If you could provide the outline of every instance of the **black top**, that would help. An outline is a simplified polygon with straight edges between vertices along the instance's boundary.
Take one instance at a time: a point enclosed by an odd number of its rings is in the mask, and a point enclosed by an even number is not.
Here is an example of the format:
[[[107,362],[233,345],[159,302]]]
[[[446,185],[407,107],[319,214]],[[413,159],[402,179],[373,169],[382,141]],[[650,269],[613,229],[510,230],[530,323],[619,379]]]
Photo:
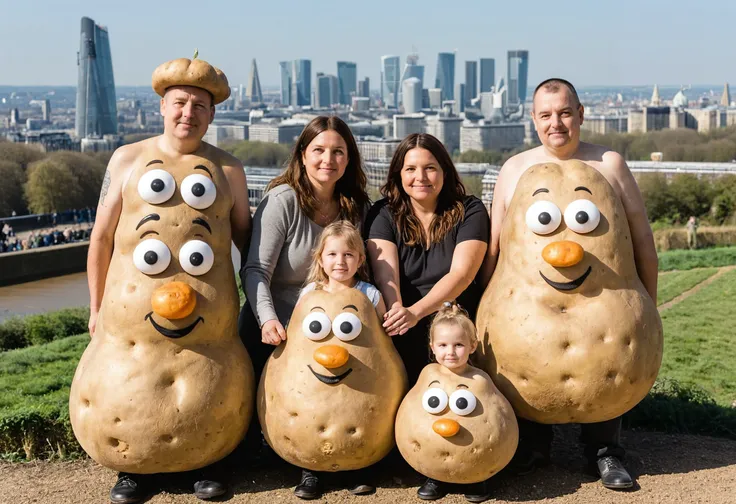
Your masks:
[[[389,208],[387,199],[380,200],[373,205],[366,219],[366,232],[368,239],[380,239],[396,243],[398,250],[400,291],[404,307],[409,307],[428,294],[432,287],[444,276],[449,273],[456,244],[469,240],[477,240],[489,243],[490,221],[486,208],[480,200],[473,196],[466,196],[463,202],[465,211],[464,219],[454,226],[440,243],[432,243],[427,251],[421,244],[409,247],[402,240],[392,213]],[[479,284],[475,281],[458,297],[457,302],[474,317],[482,292]]]

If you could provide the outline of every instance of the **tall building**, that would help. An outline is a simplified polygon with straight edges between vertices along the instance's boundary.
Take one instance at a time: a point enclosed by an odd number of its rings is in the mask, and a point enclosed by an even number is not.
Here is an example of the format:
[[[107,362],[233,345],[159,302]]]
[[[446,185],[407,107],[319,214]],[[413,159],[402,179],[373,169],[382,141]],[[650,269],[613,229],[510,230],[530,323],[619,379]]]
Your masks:
[[[13,108],[10,112],[10,125],[12,126],[16,126],[20,124],[20,118],[19,109],[17,108]]]
[[[381,57],[381,98],[385,107],[398,108],[398,99],[400,80],[400,56],[386,55]]]
[[[419,79],[422,88],[424,84],[424,66],[418,64],[419,56],[415,52],[407,56],[405,65],[401,75],[401,86],[399,90],[400,94],[399,99],[399,104],[403,104],[403,99],[402,95],[403,89],[403,82],[410,78],[415,78]]]
[[[465,61],[465,94],[461,98],[460,96],[456,97],[458,100],[462,100],[464,106],[469,106],[472,99],[476,98],[478,95],[478,63],[475,61]]]
[[[661,106],[661,100],[659,91],[657,83],[656,85],[655,83],[652,95],[650,99],[650,106],[654,107],[658,107]]]
[[[403,107],[404,105],[405,114],[412,114],[420,112],[422,105],[422,85],[419,79],[415,77],[411,77],[403,81],[402,85]]]
[[[280,77],[281,103],[287,106],[291,104],[292,73],[292,63],[288,61],[279,62],[280,68]]]
[[[250,74],[246,89],[246,96],[251,103],[261,103],[263,100],[262,92],[259,77],[256,61],[255,59],[252,59]]]
[[[291,82],[291,105],[296,106],[306,106],[311,104],[312,93],[311,82],[311,60],[302,59],[292,61]]]
[[[480,85],[478,94],[485,92],[490,92],[492,87],[494,86],[495,78],[495,59],[491,58],[480,58]]]
[[[44,99],[42,103],[42,117],[43,121],[49,122],[50,121],[51,113],[51,109],[50,100],[46,99]]]
[[[730,93],[729,84],[725,82],[724,88],[720,102],[720,105],[725,107],[729,107],[731,103],[731,97]]]
[[[365,79],[358,81],[358,88],[357,93],[358,97],[366,97],[370,98],[370,81],[369,77],[365,77]]]
[[[356,95],[357,73],[357,63],[352,62],[337,61],[337,71],[338,87],[339,103],[343,105],[350,105],[352,96]]]
[[[454,96],[455,59],[455,53],[439,53],[438,55],[436,75],[435,83],[435,87],[442,89],[442,101],[447,100],[452,100]]]
[[[92,19],[83,16],[81,24],[80,49],[78,55],[78,80],[76,106],[75,131],[77,137],[84,138],[92,135],[99,136],[110,134],[114,135],[118,133],[116,98],[109,38],[107,29],[94,23]]]
[[[328,108],[337,103],[338,103],[339,94],[338,90],[339,86],[337,77],[333,75],[326,75],[322,73],[317,73],[316,78],[316,89],[315,102],[313,105],[319,108]]]
[[[526,100],[528,79],[528,62],[529,56],[527,50],[512,50],[508,52],[508,64],[507,68],[508,72],[507,78],[508,94],[508,103],[511,105],[523,104]]]
[[[465,111],[465,100],[463,99],[467,94],[467,88],[465,83],[458,83],[455,89],[455,93],[456,99],[454,100],[455,104],[454,109],[454,113],[458,114]]]
[[[425,116],[421,112],[416,114],[398,114],[393,116],[394,130],[394,138],[402,139],[410,134],[419,133],[425,133]]]
[[[432,88],[428,90],[429,108],[434,109],[439,109],[442,104],[442,90],[439,88]]]

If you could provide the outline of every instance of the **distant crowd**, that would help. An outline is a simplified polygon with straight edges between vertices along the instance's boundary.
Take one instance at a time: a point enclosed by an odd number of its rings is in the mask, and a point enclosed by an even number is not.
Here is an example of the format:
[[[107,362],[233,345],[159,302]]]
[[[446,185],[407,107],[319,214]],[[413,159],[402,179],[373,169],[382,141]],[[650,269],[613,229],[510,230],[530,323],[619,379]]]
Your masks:
[[[93,212],[88,210],[68,210],[60,214],[56,213],[50,214],[49,218],[51,226],[32,230],[18,236],[10,223],[0,221],[0,253],[20,251],[71,243],[88,241],[92,230],[93,218]],[[65,226],[60,223],[73,222]],[[43,221],[39,217],[39,223]]]

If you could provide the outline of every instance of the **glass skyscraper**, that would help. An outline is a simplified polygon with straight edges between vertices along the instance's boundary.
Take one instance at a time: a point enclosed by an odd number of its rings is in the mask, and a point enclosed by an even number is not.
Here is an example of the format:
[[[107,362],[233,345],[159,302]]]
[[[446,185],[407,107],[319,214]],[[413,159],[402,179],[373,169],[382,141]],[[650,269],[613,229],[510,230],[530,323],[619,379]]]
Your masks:
[[[495,85],[495,59],[491,58],[480,58],[480,82],[479,93],[490,92],[492,87]]]
[[[465,61],[465,90],[464,96],[457,96],[458,103],[463,100],[465,106],[469,106],[471,101],[478,96],[478,65],[476,61]],[[459,107],[459,110],[464,110],[464,107]]]
[[[513,50],[508,52],[508,74],[507,78],[508,94],[508,101],[509,105],[523,103],[526,101],[528,78],[528,51],[524,50]]]
[[[400,60],[399,56],[387,55],[381,57],[381,98],[385,107],[398,108],[398,98],[400,82]]]
[[[81,25],[80,49],[78,55],[78,79],[75,124],[75,132],[78,137],[98,136],[118,133],[116,98],[112,62],[108,32],[106,28],[96,24],[90,18],[82,17]]]
[[[286,106],[291,105],[291,92],[292,70],[292,62],[289,61],[279,62],[280,68],[280,77],[281,103]]]
[[[339,103],[345,105],[350,105],[352,97],[356,95],[357,77],[357,63],[349,62],[337,61],[338,92],[339,96]]]
[[[455,64],[455,53],[438,53],[435,87],[442,89],[441,98],[443,100],[452,100],[454,96]]]
[[[294,60],[292,66],[291,93],[291,104],[295,106],[303,106],[311,104],[311,60],[301,59],[299,60]]]

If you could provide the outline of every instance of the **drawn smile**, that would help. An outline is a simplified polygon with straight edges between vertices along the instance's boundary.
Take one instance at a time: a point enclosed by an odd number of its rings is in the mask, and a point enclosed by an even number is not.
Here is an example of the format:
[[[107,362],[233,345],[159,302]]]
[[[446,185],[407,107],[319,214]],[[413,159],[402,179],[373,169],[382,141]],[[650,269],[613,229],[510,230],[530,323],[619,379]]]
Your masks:
[[[582,285],[582,284],[591,272],[593,267],[589,266],[587,270],[579,277],[569,282],[556,282],[549,279],[540,271],[540,274],[545,281],[551,286],[556,289],[562,291],[567,291],[572,290]]]
[[[322,382],[326,384],[330,384],[330,385],[338,383],[346,377],[352,372],[352,368],[350,368],[342,374],[335,376],[328,376],[320,374],[314,371],[311,367],[311,365],[307,366],[314,375],[316,377]]]
[[[183,337],[188,335],[200,321],[204,323],[203,317],[199,316],[193,323],[186,327],[179,329],[168,329],[163,327],[156,323],[152,316],[154,312],[149,312],[143,319],[149,320],[151,324],[158,332],[166,337],[175,339]]]

